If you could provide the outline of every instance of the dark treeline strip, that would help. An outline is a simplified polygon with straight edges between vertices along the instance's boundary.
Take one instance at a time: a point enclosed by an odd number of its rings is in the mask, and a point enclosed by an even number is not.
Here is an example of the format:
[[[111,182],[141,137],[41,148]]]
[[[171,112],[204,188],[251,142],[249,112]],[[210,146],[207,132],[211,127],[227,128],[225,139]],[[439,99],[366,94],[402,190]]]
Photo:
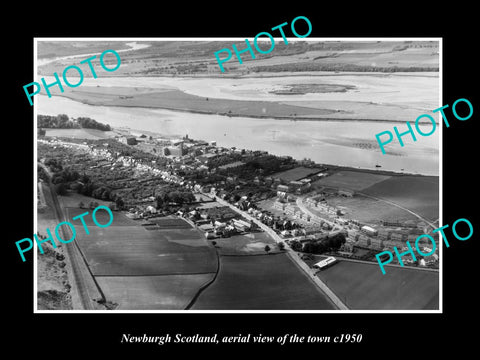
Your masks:
[[[93,119],[86,117],[80,117],[76,119],[70,119],[66,114],[60,114],[56,116],[44,115],[37,115],[37,128],[59,128],[63,129],[80,128],[86,128],[99,130],[104,131],[111,131],[111,127],[107,124],[103,124]]]
[[[299,62],[293,63],[261,66],[251,67],[252,72],[287,72],[310,71],[331,71],[354,72],[379,72],[383,73],[404,72],[438,72],[439,70],[438,66],[434,67],[420,66],[410,66],[406,67],[390,66],[373,66],[349,64],[324,64],[309,62]]]

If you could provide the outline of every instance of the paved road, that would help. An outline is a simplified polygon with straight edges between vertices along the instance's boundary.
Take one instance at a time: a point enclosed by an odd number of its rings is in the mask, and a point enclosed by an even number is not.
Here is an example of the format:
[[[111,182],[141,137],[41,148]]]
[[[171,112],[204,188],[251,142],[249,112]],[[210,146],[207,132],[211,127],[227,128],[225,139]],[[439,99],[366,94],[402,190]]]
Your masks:
[[[339,310],[348,310],[348,308],[333,292],[327,285],[316,276],[314,271],[308,267],[303,260],[300,259],[299,255],[286,244],[285,245],[285,249],[290,259],[315,283],[332,302]],[[249,214],[239,209],[226,201],[215,196],[217,202],[224,206],[227,206],[247,219],[252,221],[273,238],[278,243],[284,241],[274,230]]]

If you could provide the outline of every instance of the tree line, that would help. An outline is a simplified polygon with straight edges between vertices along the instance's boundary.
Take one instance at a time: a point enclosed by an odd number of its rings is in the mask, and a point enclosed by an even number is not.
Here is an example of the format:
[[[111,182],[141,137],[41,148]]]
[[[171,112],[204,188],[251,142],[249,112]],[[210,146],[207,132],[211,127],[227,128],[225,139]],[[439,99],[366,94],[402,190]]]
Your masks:
[[[321,254],[330,251],[335,251],[339,249],[346,241],[345,235],[342,233],[337,233],[333,235],[328,235],[323,239],[315,241],[302,243],[296,240],[290,241],[290,246],[293,250],[302,252],[306,253],[317,254]]]
[[[63,129],[80,128],[87,128],[99,130],[104,131],[112,131],[111,127],[107,124],[103,124],[95,120],[88,117],[80,117],[76,119],[72,118],[71,120],[66,114],[60,114],[56,116],[44,115],[37,115],[37,128],[59,128]]]
[[[331,71],[354,72],[380,72],[384,73],[403,72],[438,72],[439,70],[438,66],[380,66],[368,65],[346,64],[336,63],[332,64],[318,63],[296,62],[298,63],[292,63],[269,65],[257,66],[250,68],[254,72],[269,72],[312,71]]]
[[[72,190],[80,194],[102,200],[115,202],[118,208],[122,209],[124,205],[124,201],[121,197],[114,193],[112,191],[109,187],[95,183],[85,174],[81,175],[76,171],[72,170],[68,167],[63,167],[60,161],[53,159],[48,159],[45,163],[53,172],[51,180],[55,187],[55,191],[60,195],[65,195],[68,189]]]
[[[155,193],[155,197],[156,201],[157,209],[168,209],[170,205],[174,204],[178,205],[182,205],[191,203],[195,201],[195,197],[191,191],[185,189],[180,186],[173,184],[169,184],[158,189]]]

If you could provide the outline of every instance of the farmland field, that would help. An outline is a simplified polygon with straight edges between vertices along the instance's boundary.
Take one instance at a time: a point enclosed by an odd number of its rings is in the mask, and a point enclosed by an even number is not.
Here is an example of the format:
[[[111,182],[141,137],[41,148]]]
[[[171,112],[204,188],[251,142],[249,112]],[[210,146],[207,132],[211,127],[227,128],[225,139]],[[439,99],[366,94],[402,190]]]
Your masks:
[[[180,241],[170,241],[159,231],[149,231],[136,227],[121,226],[123,227],[110,227],[103,229],[90,228],[90,235],[81,235],[78,241],[95,276],[103,275],[132,276],[177,274],[188,273],[202,273],[215,271],[215,257],[212,249],[205,246],[192,246],[188,244],[180,244]]]
[[[390,178],[362,190],[363,193],[391,201],[408,209],[415,212],[431,221],[435,220],[439,218],[439,177],[423,176],[403,176],[395,177]]]
[[[210,281],[214,275],[212,272],[207,274],[175,275],[153,276],[122,276],[108,277],[98,276],[97,280],[107,299],[113,299],[118,305],[117,310],[183,310],[189,303],[195,295],[199,288]]]
[[[106,201],[87,196],[74,192],[70,192],[65,195],[57,195],[64,207],[69,207],[73,208],[78,207],[79,203],[83,202],[85,206],[88,206],[90,202],[96,202],[100,205],[108,206],[112,201]],[[99,218],[104,211],[100,209],[96,214],[98,214]],[[87,211],[91,214],[92,209],[83,209],[82,213]],[[114,220],[115,218],[115,212],[114,214]],[[109,220],[105,220],[106,223]],[[84,219],[87,220],[87,218]]]
[[[285,254],[278,254],[274,255],[238,256],[220,256],[220,270],[215,282],[200,294],[192,309],[197,310],[209,309],[250,310],[262,309],[281,310],[294,310],[335,309],[327,297],[317,289],[315,285],[307,278]]]
[[[390,201],[416,213],[428,220],[433,221],[439,218],[439,177],[431,176],[416,176],[412,175],[390,176],[357,171],[341,171],[317,181],[312,185],[317,188],[321,186],[352,189],[359,192],[353,198],[329,197],[327,203],[337,206],[344,206],[350,209],[350,217],[363,221],[373,221],[368,219],[387,220],[393,219],[404,220],[414,219],[408,212],[394,206],[361,196],[363,194]]]
[[[88,212],[89,214],[83,217],[83,219],[87,227],[97,228],[93,220],[93,213],[92,209],[79,208],[75,207],[67,207],[67,215],[70,219],[81,214]],[[139,223],[131,219],[124,215],[120,212],[112,211],[113,216],[113,220],[111,224],[105,229],[109,229],[110,227],[127,226],[131,227],[138,226]],[[95,214],[95,218],[98,223],[103,225],[107,224],[110,220],[110,216],[108,212],[103,209],[98,209]],[[81,223],[77,219],[76,222]]]
[[[413,269],[393,267],[387,267],[385,276],[380,270],[378,264],[369,264],[346,261],[339,261],[338,263],[318,273],[317,276],[329,286],[333,292],[343,300],[351,309],[364,310],[408,310],[439,309],[439,277],[438,272],[424,271]]]
[[[263,232],[258,233],[251,233],[243,235],[235,235],[228,238],[221,238],[215,239],[217,250],[221,255],[238,255],[265,254],[264,246],[268,245],[271,249],[271,251],[276,251],[277,249],[275,241],[267,234]]]
[[[321,179],[315,182],[315,186],[319,185],[335,187],[336,188],[343,188],[355,190],[361,190],[371,186],[379,182],[386,180],[390,178],[390,176],[383,175],[357,171],[339,171],[334,174],[327,177]]]
[[[147,230],[136,221],[128,218],[120,212],[114,212],[113,223],[105,229],[95,226],[90,215],[83,217],[90,234],[86,234],[82,226],[76,226],[77,232],[76,240],[84,256],[93,275],[98,281],[108,300],[119,304],[119,309],[183,309],[203,284],[209,281],[217,269],[217,257],[215,251],[196,229],[191,228],[184,220],[175,218],[156,219],[160,226],[160,230]],[[108,224],[109,216],[107,212],[99,210],[96,214],[97,221],[101,224]],[[78,208],[66,208],[68,217],[71,218],[87,210]]]
[[[271,175],[271,177],[277,178],[281,178],[283,180],[287,182],[293,181],[297,181],[308,176],[312,174],[314,174],[320,171],[321,170],[313,168],[308,168],[300,166],[301,167],[298,167]]]
[[[128,276],[163,275],[215,272],[216,267],[216,260],[214,251],[198,234],[196,239],[191,237],[194,233],[190,231],[184,234],[170,233],[165,234],[161,231],[149,231],[136,226],[112,226],[102,229],[93,227],[89,228],[90,235],[77,235],[77,240],[88,262],[93,274],[97,276],[103,275]],[[196,243],[191,244],[192,240]]]
[[[341,196],[329,197],[327,203],[340,209],[345,211],[345,217],[351,219],[355,219],[362,222],[373,224],[380,223],[380,221],[396,221],[419,220],[414,215],[402,209],[379,200],[370,198],[356,194],[352,197],[343,197]],[[320,215],[323,214],[314,208],[309,208],[312,212]]]
[[[160,228],[175,229],[191,229],[191,225],[189,224],[184,220],[180,218],[161,217],[163,218],[154,219],[150,219],[150,221],[156,223]]]

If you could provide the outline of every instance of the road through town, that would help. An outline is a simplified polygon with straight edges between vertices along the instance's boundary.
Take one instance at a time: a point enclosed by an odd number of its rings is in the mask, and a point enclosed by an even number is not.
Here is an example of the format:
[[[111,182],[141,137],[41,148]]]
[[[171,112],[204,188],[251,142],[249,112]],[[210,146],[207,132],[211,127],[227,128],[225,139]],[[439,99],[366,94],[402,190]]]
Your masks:
[[[348,310],[348,308],[332,290],[316,276],[314,271],[307,266],[300,258],[297,253],[290,248],[286,243],[285,248],[289,257],[317,286],[332,302],[339,310]],[[285,241],[272,229],[247,213],[237,208],[228,202],[217,197],[215,197],[216,201],[222,205],[227,206],[247,219],[252,221],[273,238],[277,243]],[[208,193],[203,195],[210,196]]]

